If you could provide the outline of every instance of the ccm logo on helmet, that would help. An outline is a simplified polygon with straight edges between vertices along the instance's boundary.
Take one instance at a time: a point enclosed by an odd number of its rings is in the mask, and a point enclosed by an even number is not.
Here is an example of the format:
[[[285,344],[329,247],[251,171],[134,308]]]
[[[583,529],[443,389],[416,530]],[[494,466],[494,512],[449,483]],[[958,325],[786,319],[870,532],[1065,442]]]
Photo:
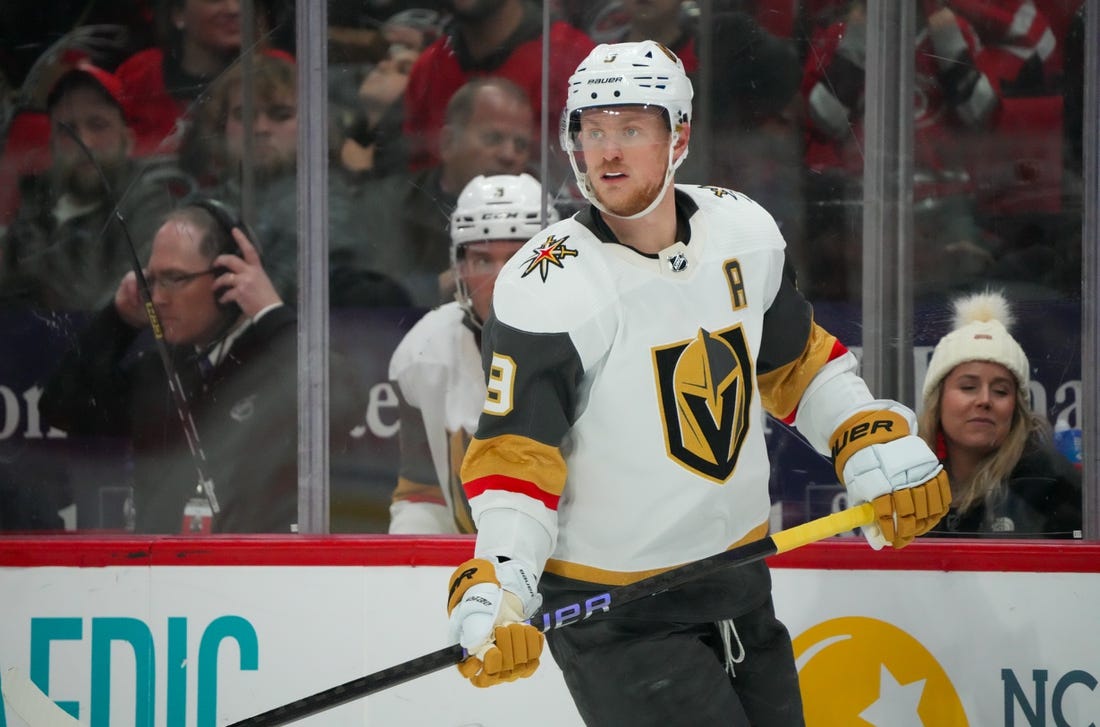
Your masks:
[[[485,212],[481,214],[480,219],[483,220],[495,220],[518,219],[521,215],[517,212]]]
[[[624,77],[610,77],[608,78],[596,78],[587,80],[588,85],[597,84],[605,84],[622,82]]]
[[[869,422],[863,422],[847,430],[833,441],[831,448],[834,459],[838,454],[846,445],[866,436],[879,432],[880,430],[884,432],[892,432],[894,422],[890,420],[876,420]]]

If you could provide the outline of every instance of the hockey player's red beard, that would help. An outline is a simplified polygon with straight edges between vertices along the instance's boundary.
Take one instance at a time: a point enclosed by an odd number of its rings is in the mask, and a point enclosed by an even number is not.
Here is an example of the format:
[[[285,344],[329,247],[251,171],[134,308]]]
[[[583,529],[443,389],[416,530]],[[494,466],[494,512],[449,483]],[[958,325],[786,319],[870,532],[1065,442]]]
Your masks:
[[[620,217],[629,217],[645,210],[661,192],[664,184],[664,169],[659,177],[641,187],[621,191],[609,195],[604,193],[604,186],[598,181],[598,175],[606,173],[619,171],[610,167],[601,170],[597,176],[597,183],[593,185],[594,192],[597,199],[610,213]]]

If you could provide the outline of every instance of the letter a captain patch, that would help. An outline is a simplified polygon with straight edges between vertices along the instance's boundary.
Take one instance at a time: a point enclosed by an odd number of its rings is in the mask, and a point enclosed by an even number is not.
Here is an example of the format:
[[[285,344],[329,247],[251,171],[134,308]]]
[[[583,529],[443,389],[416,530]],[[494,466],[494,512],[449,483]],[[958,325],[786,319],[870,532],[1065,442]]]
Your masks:
[[[749,415],[753,392],[752,361],[741,325],[737,325],[723,331],[711,332],[700,329],[695,339],[653,349],[654,366],[668,455],[684,466],[711,480],[722,483],[732,474],[740,449],[749,430]]]

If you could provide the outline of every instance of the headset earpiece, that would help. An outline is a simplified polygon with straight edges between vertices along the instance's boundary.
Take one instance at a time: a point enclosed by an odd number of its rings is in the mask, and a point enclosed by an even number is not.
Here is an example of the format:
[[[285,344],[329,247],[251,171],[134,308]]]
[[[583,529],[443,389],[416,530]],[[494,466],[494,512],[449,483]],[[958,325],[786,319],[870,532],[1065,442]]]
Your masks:
[[[188,198],[183,202],[182,206],[191,206],[204,210],[213,217],[225,235],[226,242],[219,249],[218,254],[234,254],[240,256],[241,252],[231,232],[233,228],[238,228],[244,233],[258,253],[262,254],[260,244],[255,234],[239,215],[236,209],[227,203],[210,197],[196,195]]]
[[[237,212],[231,205],[211,197],[195,195],[187,198],[181,203],[181,207],[193,207],[204,210],[214,219],[221,233],[222,242],[215,256],[229,254],[244,257],[232,233],[233,228],[239,228],[260,255],[261,253],[260,245],[255,235]],[[214,289],[215,301],[220,309],[235,316],[240,314],[240,308],[234,303],[224,304],[218,301],[225,288]],[[215,269],[215,278],[229,271],[220,267]]]

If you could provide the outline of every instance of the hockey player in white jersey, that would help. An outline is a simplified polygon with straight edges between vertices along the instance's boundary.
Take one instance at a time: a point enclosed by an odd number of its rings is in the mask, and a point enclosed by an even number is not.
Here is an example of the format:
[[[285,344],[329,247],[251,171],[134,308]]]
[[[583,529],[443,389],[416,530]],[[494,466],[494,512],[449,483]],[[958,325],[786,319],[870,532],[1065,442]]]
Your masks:
[[[939,521],[951,501],[947,478],[933,453],[915,433],[915,416],[904,405],[872,397],[849,350],[814,322],[812,308],[796,288],[781,235],[771,216],[751,199],[723,188],[674,184],[674,171],[688,152],[693,91],[679,59],[657,42],[599,45],[571,76],[560,139],[590,206],[534,236],[501,271],[482,337],[489,392],[461,469],[478,534],[474,558],[455,571],[447,598],[452,634],[471,654],[458,668],[478,687],[533,674],[544,637],[524,622],[542,603],[572,602],[765,536],[769,512],[769,466],[761,411],[794,425],[823,456],[830,457],[852,503],[873,502],[878,520],[864,532],[874,547],[902,547]],[[769,568],[760,561],[694,581],[546,635],[577,707],[586,724],[787,727],[804,723],[789,633],[773,614]]]
[[[475,430],[485,397],[485,381],[481,363],[480,342],[482,324],[488,314],[494,282],[502,265],[526,240],[543,228],[544,207],[547,223],[557,222],[558,214],[546,201],[540,183],[528,174],[479,176],[470,181],[460,194],[450,223],[452,268],[457,284],[456,300],[429,311],[408,331],[391,358],[389,376],[398,395],[400,416],[399,442],[401,459],[398,482],[392,499],[389,532],[395,534],[439,534],[475,532],[458,472],[467,444]]]

